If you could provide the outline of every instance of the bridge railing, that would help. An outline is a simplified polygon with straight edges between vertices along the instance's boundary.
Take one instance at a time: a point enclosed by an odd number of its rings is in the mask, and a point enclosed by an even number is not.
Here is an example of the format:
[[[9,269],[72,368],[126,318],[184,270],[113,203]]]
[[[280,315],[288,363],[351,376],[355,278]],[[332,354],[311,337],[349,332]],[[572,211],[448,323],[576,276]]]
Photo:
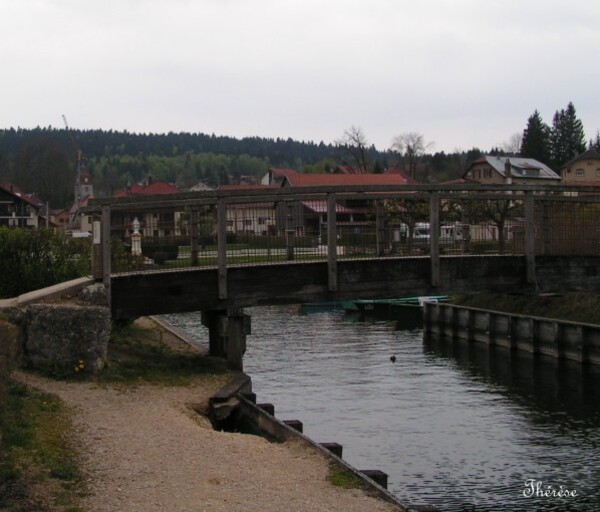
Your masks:
[[[215,191],[147,197],[137,196],[96,201],[86,210],[96,218],[94,238],[96,274],[106,280],[111,273],[139,271],[152,272],[176,269],[217,267],[225,290],[227,268],[231,266],[286,263],[293,261],[328,261],[330,288],[335,289],[337,261],[362,258],[395,258],[405,256],[423,256],[431,259],[432,285],[439,274],[440,255],[526,254],[533,270],[535,254],[600,254],[600,188],[544,186],[522,186],[440,185],[434,186],[289,188]]]

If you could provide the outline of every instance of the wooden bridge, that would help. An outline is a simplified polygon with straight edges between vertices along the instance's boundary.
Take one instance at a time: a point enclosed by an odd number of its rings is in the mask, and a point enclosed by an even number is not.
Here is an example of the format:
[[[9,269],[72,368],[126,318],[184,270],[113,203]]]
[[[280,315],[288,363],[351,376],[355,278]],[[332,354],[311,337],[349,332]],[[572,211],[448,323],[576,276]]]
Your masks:
[[[93,275],[108,288],[113,318],[128,318],[151,314],[202,310],[211,332],[211,352],[227,356],[234,366],[241,367],[242,343],[230,341],[249,331],[249,321],[241,308],[258,305],[422,295],[495,292],[600,291],[600,188],[544,186],[469,185],[441,186],[278,188],[227,190],[159,196],[134,196],[93,201],[86,211],[93,223]]]

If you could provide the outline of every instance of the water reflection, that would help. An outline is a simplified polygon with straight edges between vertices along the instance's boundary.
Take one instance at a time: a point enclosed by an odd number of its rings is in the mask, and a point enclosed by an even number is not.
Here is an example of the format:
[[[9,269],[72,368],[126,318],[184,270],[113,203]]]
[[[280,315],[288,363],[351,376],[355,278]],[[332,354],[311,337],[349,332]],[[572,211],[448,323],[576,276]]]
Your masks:
[[[481,343],[468,343],[462,340],[430,337],[424,339],[424,352],[433,358],[449,359],[456,362],[458,370],[475,381],[484,382],[495,388],[497,392],[526,407],[531,416],[532,421],[554,422],[557,417],[562,418],[561,424],[572,422],[578,425],[588,425],[596,428],[600,427],[600,367],[591,365],[583,366],[575,361],[561,360],[545,356],[537,357],[523,351],[510,351],[503,347],[491,346]]]
[[[334,441],[344,445],[344,458],[360,469],[380,469],[389,474],[390,490],[407,503],[430,504],[447,511],[592,511],[600,501],[600,377],[598,368],[582,368],[577,364],[537,358],[524,353],[448,340],[430,339],[423,341],[422,330],[395,329],[395,322],[373,320],[364,322],[335,310],[302,315],[290,307],[263,307],[250,310],[253,326],[244,363],[260,401],[274,403],[278,418],[303,420],[305,433],[317,441]],[[523,493],[527,478],[578,489],[578,498],[524,498]],[[199,316],[174,314],[170,319],[199,338],[207,337]],[[389,361],[391,353],[397,356],[396,364]]]

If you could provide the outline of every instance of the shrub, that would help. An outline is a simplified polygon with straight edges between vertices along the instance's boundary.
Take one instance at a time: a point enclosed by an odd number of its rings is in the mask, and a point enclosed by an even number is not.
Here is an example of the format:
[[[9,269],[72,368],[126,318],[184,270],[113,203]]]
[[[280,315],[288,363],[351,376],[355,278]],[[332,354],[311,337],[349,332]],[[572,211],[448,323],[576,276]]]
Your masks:
[[[155,264],[160,265],[164,264],[167,260],[169,256],[167,252],[162,251],[158,251],[153,254],[152,260],[153,259]]]
[[[16,228],[0,227],[0,266],[3,270],[0,274],[0,298],[14,297],[26,292],[42,288],[89,274],[91,270],[91,239],[71,238],[62,233],[43,228],[35,230]]]

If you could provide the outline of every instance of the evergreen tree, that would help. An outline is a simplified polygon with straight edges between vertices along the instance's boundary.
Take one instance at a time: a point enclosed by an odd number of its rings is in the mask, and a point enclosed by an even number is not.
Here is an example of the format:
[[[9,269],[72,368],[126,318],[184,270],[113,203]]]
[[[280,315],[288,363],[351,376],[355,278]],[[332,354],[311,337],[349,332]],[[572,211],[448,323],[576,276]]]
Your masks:
[[[550,128],[542,119],[538,111],[536,110],[529,118],[523,134],[520,151],[521,156],[528,158],[533,158],[547,165],[550,161]]]
[[[18,186],[28,193],[34,193],[43,200],[50,202],[51,206],[63,208],[68,206],[73,199],[73,186],[75,179],[75,173],[70,166],[67,153],[53,140],[49,138],[43,137],[25,144],[19,152],[16,159],[14,180]]]
[[[597,152],[600,153],[600,131],[597,131],[596,134],[595,139],[590,139],[590,141],[588,147],[589,150],[592,150]]]
[[[575,108],[572,102],[569,102],[567,109],[556,112],[553,119],[553,125],[551,133],[551,159],[553,166],[557,169],[570,160],[586,150],[585,135],[582,122],[577,118]]]

